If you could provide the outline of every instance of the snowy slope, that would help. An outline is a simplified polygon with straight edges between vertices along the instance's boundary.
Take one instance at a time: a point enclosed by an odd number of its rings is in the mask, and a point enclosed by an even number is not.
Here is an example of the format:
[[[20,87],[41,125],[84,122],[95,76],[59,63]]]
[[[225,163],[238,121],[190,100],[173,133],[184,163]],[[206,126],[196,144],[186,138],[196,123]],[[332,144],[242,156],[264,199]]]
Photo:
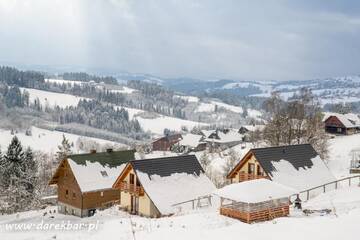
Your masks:
[[[30,97],[30,103],[34,103],[34,101],[38,98],[40,101],[40,103],[43,107],[47,106],[52,107],[58,106],[64,108],[70,106],[76,106],[81,99],[87,99],[85,98],[76,96],[68,94],[58,93],[40,90],[34,89],[25,88],[21,88],[22,91],[26,90],[29,93]]]
[[[121,145],[121,144],[105,140],[94,138],[86,137],[78,135],[60,132],[58,131],[52,131],[39,128],[33,126],[31,130],[32,132],[32,136],[26,136],[24,132],[20,132],[16,134],[16,135],[24,146],[29,146],[34,150],[38,150],[46,152],[55,152],[59,149],[57,147],[61,142],[64,134],[67,139],[74,144],[74,149],[76,153],[80,150],[76,146],[76,142],[80,137],[86,139],[92,140],[97,142],[100,144],[114,144]],[[6,130],[0,129],[0,144],[2,151],[5,151],[14,136],[12,135],[10,130]]]
[[[339,192],[331,197],[323,196],[324,199],[331,199],[335,204],[336,214],[307,216],[292,210],[290,216],[262,223],[247,224],[218,214],[217,210],[203,210],[185,215],[153,219],[131,216],[114,208],[99,212],[95,216],[88,218],[80,218],[58,214],[42,215],[51,209],[25,212],[18,214],[0,216],[0,234],[2,239],[17,240],[41,240],[50,239],[73,240],[93,240],[106,239],[126,240],[130,239],[145,240],[164,240],[205,239],[210,240],[229,239],[239,235],[242,239],[261,240],[265,239],[292,240],[314,239],[321,240],[336,240],[340,239],[353,240],[358,240],[358,219],[360,219],[360,207],[357,203],[359,192],[349,189],[346,193],[346,199],[341,194],[345,192]],[[44,224],[60,224],[68,221],[73,224],[95,224],[96,229],[70,230],[66,231],[34,229],[26,231],[15,231],[5,230],[6,224],[13,223],[33,224],[35,226],[44,226]],[[344,203],[347,207],[346,211],[342,211]]]
[[[189,130],[196,126],[202,126],[209,125],[205,123],[201,123],[193,121],[180,119],[172,117],[164,116],[160,115],[159,117],[151,119],[144,118],[140,117],[136,117],[136,118],[139,122],[141,126],[145,131],[149,131],[156,134],[163,134],[164,128],[167,128],[171,130],[177,131],[181,131],[181,126],[186,126]]]

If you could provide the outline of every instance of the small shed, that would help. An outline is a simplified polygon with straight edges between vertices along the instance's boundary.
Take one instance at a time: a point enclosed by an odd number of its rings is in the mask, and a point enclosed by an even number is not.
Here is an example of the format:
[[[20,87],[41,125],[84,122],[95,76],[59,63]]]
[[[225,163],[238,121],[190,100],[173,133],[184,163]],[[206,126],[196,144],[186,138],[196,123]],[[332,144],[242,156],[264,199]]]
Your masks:
[[[266,221],[276,218],[288,216],[289,214],[290,197],[295,194],[297,194],[297,191],[293,189],[267,179],[256,179],[258,180],[253,180],[229,185],[214,192],[214,195],[219,196],[221,201],[220,210],[220,214],[230,217],[235,218],[247,223]]]

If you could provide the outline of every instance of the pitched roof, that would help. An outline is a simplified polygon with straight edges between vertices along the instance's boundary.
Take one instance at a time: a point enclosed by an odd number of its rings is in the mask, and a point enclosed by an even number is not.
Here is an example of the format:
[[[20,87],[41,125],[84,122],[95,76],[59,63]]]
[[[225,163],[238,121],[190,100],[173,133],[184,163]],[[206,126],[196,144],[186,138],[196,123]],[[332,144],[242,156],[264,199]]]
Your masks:
[[[289,186],[300,191],[326,183],[331,182],[336,180],[324,162],[310,144],[302,144],[296,145],[252,149],[250,150],[255,156],[257,160],[261,165],[264,170],[272,180],[287,186]]]
[[[203,137],[202,135],[198,135],[189,133],[185,135],[184,135],[182,140],[178,143],[183,146],[196,147],[199,145],[200,141]]]
[[[197,159],[194,155],[172,157],[151,159],[131,161],[130,163],[135,171],[138,178],[146,193],[162,215],[172,214],[176,212],[176,208],[174,204],[198,198],[199,197],[211,194],[216,188],[209,178],[205,175],[203,170]],[[191,204],[188,206],[182,206],[183,210],[187,209]]]
[[[221,197],[239,202],[250,203],[256,203],[276,199],[287,198],[294,194],[298,193],[296,190],[291,188],[267,179],[258,179],[256,180],[246,181],[244,182],[231,184],[224,187],[215,191],[214,194]]]
[[[128,150],[124,151],[104,152],[98,153],[84,154],[70,155],[63,161],[67,161],[71,169],[80,188],[81,192],[86,192],[95,191],[112,188],[112,186],[116,179],[118,175],[123,169],[129,161],[134,159],[135,150]],[[56,184],[57,182],[59,172],[57,170],[49,184]]]
[[[183,155],[181,156],[169,157],[149,159],[131,161],[130,163],[135,171],[140,171],[149,175],[158,175],[162,177],[169,176],[174,173],[183,173],[201,175],[199,174],[204,172],[204,171],[197,159],[195,155]]]
[[[330,117],[337,117],[342,124],[347,128],[351,128],[360,127],[360,118],[355,114],[350,113],[346,114],[334,113],[325,113],[325,116],[323,120],[326,122]]]
[[[302,144],[298,145],[294,145],[274,147],[258,148],[253,149],[249,150],[255,154],[256,158],[260,163],[262,167],[267,173],[271,174],[271,172],[275,170],[273,163],[282,160],[286,160],[297,170],[300,168],[310,167],[314,164],[310,159],[315,158],[318,154],[313,147],[309,144]]]

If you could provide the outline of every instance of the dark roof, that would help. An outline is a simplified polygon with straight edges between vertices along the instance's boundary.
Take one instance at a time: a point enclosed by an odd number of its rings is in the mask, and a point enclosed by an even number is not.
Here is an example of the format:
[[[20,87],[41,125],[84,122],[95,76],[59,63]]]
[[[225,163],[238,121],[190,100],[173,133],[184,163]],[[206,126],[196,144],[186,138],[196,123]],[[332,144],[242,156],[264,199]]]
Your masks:
[[[116,167],[124,163],[126,163],[130,161],[135,159],[135,150],[125,150],[123,151],[102,152],[96,153],[78,154],[74,155],[70,155],[67,157],[71,159],[75,162],[80,165],[85,165],[87,160],[91,162],[91,163],[96,162],[97,162],[104,166],[106,165],[110,167]]]
[[[149,176],[154,175],[159,175],[162,177],[169,176],[175,173],[183,173],[200,175],[200,173],[204,173],[204,171],[200,164],[195,155],[181,155],[183,156],[168,157],[162,158],[148,159],[131,161],[131,164],[135,171],[139,171],[148,174]]]
[[[296,169],[305,168],[309,168],[313,166],[311,159],[315,158],[318,154],[310,144],[301,144],[299,145],[294,145],[274,147],[262,148],[250,149],[254,154],[256,158],[260,163],[265,172],[266,172],[272,176],[271,172],[275,170],[272,162],[278,162],[282,160],[288,161]]]

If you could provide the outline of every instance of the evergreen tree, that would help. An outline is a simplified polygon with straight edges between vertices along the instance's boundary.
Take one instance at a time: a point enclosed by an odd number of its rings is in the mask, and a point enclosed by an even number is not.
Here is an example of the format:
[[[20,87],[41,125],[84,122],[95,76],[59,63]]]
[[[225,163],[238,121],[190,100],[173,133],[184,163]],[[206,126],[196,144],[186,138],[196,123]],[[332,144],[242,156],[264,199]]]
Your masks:
[[[9,146],[8,147],[7,153],[3,157],[3,177],[2,182],[5,187],[9,187],[10,179],[13,178],[20,178],[23,169],[22,164],[24,158],[24,154],[22,146],[20,142],[17,137],[18,136],[14,136]]]
[[[58,146],[58,150],[56,154],[56,158],[58,162],[59,162],[65,158],[72,153],[72,151],[73,143],[70,143],[68,139],[66,138],[64,134],[63,135],[63,141],[62,139],[61,145]]]

